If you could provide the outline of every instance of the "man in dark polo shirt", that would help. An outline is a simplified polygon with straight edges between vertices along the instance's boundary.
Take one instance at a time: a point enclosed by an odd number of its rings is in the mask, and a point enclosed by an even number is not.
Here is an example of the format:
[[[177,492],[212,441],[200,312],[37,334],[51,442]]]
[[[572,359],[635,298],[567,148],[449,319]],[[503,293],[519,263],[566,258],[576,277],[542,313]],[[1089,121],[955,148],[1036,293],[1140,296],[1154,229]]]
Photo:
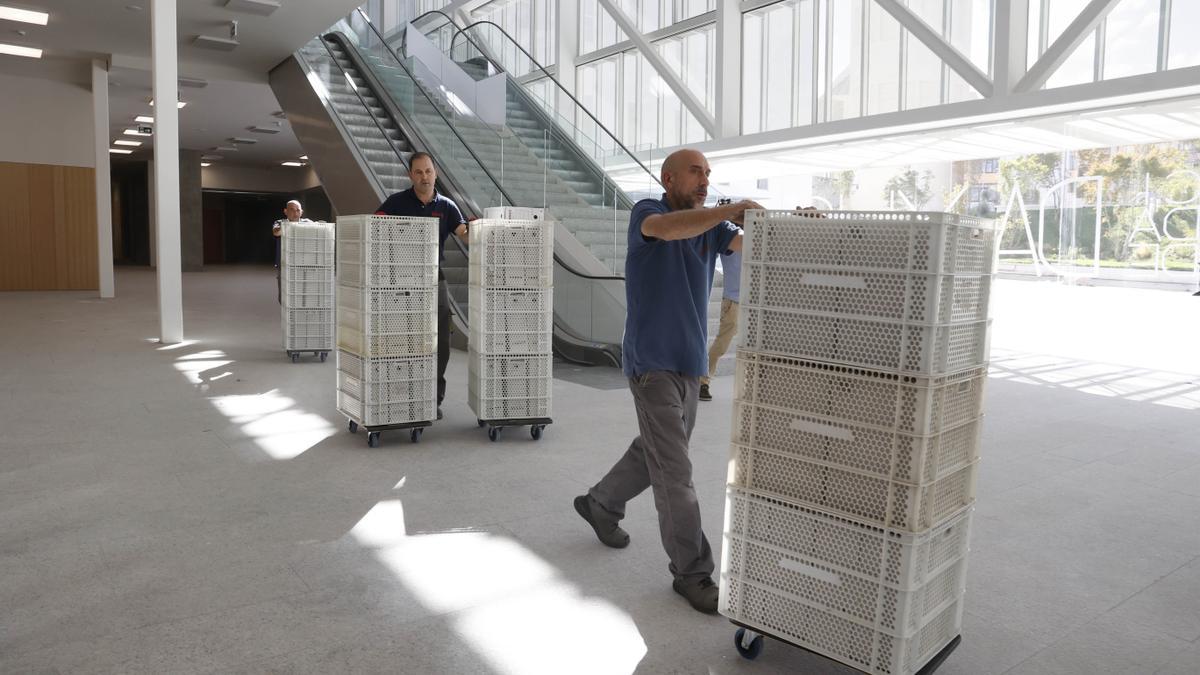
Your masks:
[[[721,253],[742,250],[741,224],[745,210],[762,207],[750,200],[706,209],[709,163],[699,151],[681,150],[671,154],[662,165],[661,178],[666,192],[661,200],[645,199],[634,205],[630,219],[626,268],[627,317],[623,345],[623,365],[634,399],[640,433],[617,463],[587,494],[575,498],[574,508],[592,527],[602,543],[618,549],[629,545],[629,535],[617,524],[625,514],[625,504],[649,487],[653,492],[663,545],[669,557],[674,589],[700,612],[716,613],[719,590],[711,577],[714,567],[712,551],[702,529],[687,445],[695,422],[700,378],[707,374],[707,308],[717,258]]]
[[[440,232],[438,242],[439,263],[438,328],[438,348],[437,417],[442,418],[441,404],[445,396],[446,384],[444,375],[449,359],[450,348],[449,341],[450,317],[447,286],[440,266],[443,259],[444,243],[451,232],[460,237],[465,236],[467,231],[466,222],[460,210],[453,200],[437,193],[435,188],[437,173],[432,156],[424,152],[415,152],[409,160],[409,176],[412,184],[411,188],[391,195],[377,208],[376,215],[383,215],[439,218]]]

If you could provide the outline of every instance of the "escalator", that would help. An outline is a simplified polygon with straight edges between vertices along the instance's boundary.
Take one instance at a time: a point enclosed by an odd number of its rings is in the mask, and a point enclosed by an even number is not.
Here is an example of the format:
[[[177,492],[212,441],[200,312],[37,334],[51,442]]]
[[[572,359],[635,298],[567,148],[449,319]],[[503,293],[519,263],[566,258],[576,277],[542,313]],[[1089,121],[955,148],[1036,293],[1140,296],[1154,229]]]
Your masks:
[[[338,213],[371,213],[388,194],[409,187],[407,176],[408,159],[415,150],[431,152],[439,166],[439,191],[455,200],[468,218],[480,217],[489,205],[547,206],[557,216],[575,211],[592,216],[595,212],[578,190],[586,188],[574,175],[559,173],[521,142],[486,125],[465,123],[445,101],[430,93],[415,77],[410,63],[395,56],[361,12],[331,29],[271,71],[269,82]],[[624,313],[624,280],[598,264],[587,265],[589,252],[560,223],[556,226],[554,336],[556,354],[579,363],[619,365]],[[467,250],[456,237],[449,237],[444,266],[459,341],[467,334]],[[621,215],[614,206],[614,221]]]

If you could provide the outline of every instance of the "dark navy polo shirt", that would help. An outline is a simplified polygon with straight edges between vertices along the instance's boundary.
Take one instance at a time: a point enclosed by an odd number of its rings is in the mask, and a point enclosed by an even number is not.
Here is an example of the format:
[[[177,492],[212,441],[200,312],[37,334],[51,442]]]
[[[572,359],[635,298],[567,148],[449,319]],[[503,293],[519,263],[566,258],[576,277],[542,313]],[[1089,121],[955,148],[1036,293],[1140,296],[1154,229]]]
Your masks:
[[[725,220],[703,234],[689,239],[668,241],[644,237],[641,231],[643,220],[652,215],[671,212],[664,196],[661,200],[645,199],[634,205],[630,218],[626,267],[627,316],[623,344],[623,371],[628,378],[659,370],[673,371],[688,376],[700,377],[707,373],[707,310],[717,257],[726,251],[741,229]]]
[[[462,224],[466,222],[455,202],[435,191],[433,200],[427,204],[423,204],[417,196],[413,187],[403,191],[395,193],[386,199],[376,211],[376,215],[384,215],[414,217],[431,217],[439,219],[440,227],[438,250],[439,250],[439,265],[442,261],[444,243],[447,237]]]

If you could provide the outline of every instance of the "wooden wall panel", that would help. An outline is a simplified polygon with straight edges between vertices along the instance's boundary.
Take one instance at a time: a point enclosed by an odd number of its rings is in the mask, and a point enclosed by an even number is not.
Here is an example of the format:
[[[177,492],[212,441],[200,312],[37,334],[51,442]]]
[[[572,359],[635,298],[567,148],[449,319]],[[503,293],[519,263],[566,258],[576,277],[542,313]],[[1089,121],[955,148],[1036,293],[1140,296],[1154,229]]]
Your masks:
[[[94,168],[8,163],[0,162],[0,290],[82,290],[98,288]]]

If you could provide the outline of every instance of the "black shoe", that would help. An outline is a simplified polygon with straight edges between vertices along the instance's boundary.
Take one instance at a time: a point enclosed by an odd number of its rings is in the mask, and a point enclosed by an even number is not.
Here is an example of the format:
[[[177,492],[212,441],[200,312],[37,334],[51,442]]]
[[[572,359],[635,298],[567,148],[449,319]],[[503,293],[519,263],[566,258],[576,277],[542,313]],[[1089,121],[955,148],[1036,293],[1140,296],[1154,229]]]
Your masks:
[[[673,583],[673,589],[687,600],[694,609],[704,613],[713,614],[717,612],[718,605],[719,589],[710,577],[704,577],[698,581],[681,578],[676,578]]]
[[[607,514],[603,514],[598,518],[595,511],[603,509],[588,495],[582,495],[575,498],[574,505],[575,509],[583,519],[590,524],[600,542],[612,548],[624,548],[629,545],[630,537],[616,522],[609,520]]]
[[[435,417],[439,420],[443,419],[443,412],[440,406],[438,406],[437,411],[437,417]]]
[[[704,401],[711,401],[712,397],[709,389],[709,385],[705,384],[701,384],[699,391],[699,400]]]

